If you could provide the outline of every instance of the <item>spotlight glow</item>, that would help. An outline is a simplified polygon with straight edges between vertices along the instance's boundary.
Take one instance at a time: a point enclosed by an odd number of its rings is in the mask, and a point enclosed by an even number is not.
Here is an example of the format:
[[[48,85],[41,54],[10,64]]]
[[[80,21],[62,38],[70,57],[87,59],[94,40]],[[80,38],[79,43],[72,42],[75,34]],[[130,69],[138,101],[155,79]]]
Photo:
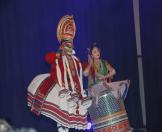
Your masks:
[[[87,129],[91,129],[92,125],[92,123],[90,122],[88,122]]]

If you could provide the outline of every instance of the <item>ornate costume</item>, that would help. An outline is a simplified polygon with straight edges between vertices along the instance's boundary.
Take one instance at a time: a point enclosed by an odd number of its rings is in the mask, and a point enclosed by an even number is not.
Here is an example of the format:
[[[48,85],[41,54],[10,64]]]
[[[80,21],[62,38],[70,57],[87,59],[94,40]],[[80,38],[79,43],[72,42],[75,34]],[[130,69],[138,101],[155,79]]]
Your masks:
[[[73,16],[65,15],[60,21],[58,25],[57,32],[57,37],[59,42],[61,43],[59,51],[56,53],[48,53],[46,56],[46,61],[52,65],[51,73],[43,74],[36,76],[31,83],[28,88],[28,104],[31,108],[31,111],[38,115],[42,114],[52,119],[58,123],[58,131],[60,126],[63,126],[67,128],[83,129],[87,129],[87,108],[91,105],[91,101],[84,92],[82,78],[82,67],[80,62],[78,58],[74,55],[67,52],[72,50],[75,33],[76,30],[74,21]]]
[[[124,106],[124,100],[127,94],[128,89],[129,85],[129,80],[125,80],[116,82],[110,82],[111,78],[108,79],[106,78],[101,79],[101,74],[103,77],[109,74],[114,74],[115,69],[114,69],[110,71],[109,69],[108,62],[100,59],[99,63],[97,64],[93,63],[89,69],[88,76],[89,94],[93,99],[93,103],[91,107],[89,109],[90,116],[92,121],[93,127],[94,132],[128,132],[130,129],[127,113]]]

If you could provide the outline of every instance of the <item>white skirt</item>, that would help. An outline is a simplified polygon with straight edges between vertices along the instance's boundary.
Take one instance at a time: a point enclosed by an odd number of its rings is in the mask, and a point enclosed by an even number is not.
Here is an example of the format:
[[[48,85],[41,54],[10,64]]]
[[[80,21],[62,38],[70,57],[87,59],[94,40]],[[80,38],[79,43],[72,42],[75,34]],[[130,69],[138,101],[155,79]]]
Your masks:
[[[42,74],[35,77],[30,84],[27,90],[28,94],[28,105],[31,109],[32,112],[36,111],[37,115],[41,114],[52,119],[58,123],[68,128],[82,129],[86,129],[87,127],[88,122],[87,121],[87,108],[89,108],[91,104],[92,103],[90,99],[86,98],[85,98],[81,100],[75,96],[77,94],[71,94],[69,90],[66,89],[62,90],[61,90],[59,85],[57,83],[51,87],[49,92],[44,96],[37,94],[40,86],[44,81],[44,80],[50,76],[50,74],[48,73],[46,74]]]

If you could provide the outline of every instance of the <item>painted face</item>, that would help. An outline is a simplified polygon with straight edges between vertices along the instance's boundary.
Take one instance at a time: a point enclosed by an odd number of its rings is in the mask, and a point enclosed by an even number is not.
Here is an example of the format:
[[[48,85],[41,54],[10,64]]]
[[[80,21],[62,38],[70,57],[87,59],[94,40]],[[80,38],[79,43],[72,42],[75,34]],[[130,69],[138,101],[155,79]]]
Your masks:
[[[91,52],[92,58],[95,59],[99,59],[100,57],[100,49],[96,47],[94,47]]]
[[[65,43],[62,49],[63,49],[63,51],[67,54],[72,54],[73,48],[73,44],[69,42],[66,42],[66,45]]]

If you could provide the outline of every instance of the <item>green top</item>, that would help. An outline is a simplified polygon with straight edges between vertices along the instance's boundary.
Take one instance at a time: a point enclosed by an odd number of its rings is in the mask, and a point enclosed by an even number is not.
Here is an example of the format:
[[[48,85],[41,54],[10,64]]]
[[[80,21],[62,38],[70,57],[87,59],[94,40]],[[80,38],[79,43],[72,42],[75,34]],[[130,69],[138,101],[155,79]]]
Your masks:
[[[95,64],[91,67],[91,71],[89,76],[88,77],[88,86],[90,89],[93,85],[98,83],[102,81],[100,80],[99,79],[96,75],[96,73],[98,73],[105,76],[108,72],[108,67],[107,69],[108,62],[104,60],[101,60],[100,65],[100,66],[95,65]]]

